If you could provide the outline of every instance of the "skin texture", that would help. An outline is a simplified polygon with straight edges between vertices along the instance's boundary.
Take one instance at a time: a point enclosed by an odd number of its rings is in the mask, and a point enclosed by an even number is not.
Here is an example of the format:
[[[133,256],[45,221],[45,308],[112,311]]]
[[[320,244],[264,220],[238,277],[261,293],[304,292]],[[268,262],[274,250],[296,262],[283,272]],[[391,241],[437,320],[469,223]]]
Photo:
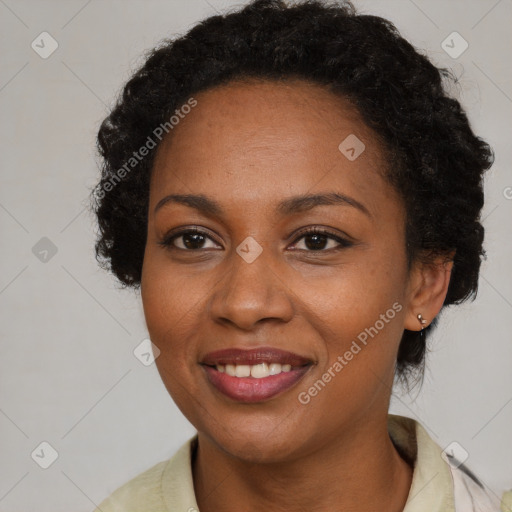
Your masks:
[[[195,491],[201,512],[247,511],[402,510],[410,488],[412,469],[399,457],[387,433],[387,415],[397,352],[403,329],[419,330],[418,312],[429,322],[441,309],[450,278],[451,264],[423,265],[415,262],[409,272],[405,252],[405,210],[396,192],[381,176],[387,164],[380,144],[349,103],[318,85],[292,80],[285,82],[235,82],[196,94],[197,105],[164,140],[157,153],[151,178],[147,241],[140,289],[150,338],[162,352],[156,361],[163,383],[183,413],[198,431],[199,446],[193,469]],[[312,367],[294,387],[266,401],[253,404],[233,402],[210,385],[199,362],[208,352],[230,347],[251,349],[267,345],[294,352],[315,361]],[[299,393],[307,390],[347,351],[359,334],[378,320],[396,302],[403,307],[306,406],[297,401]],[[294,195],[339,192],[363,204],[368,214],[351,205],[325,205],[283,216],[275,212],[277,203]],[[222,215],[206,215],[187,205],[169,202],[155,213],[156,204],[169,194],[203,194],[221,203]],[[171,229],[196,226],[208,235],[200,249],[184,249],[184,236],[174,240],[175,249],[160,244]],[[301,228],[319,226],[354,243],[335,252],[340,243],[328,237],[320,250],[311,250],[311,238],[296,234]],[[337,147],[351,133],[364,142],[366,149],[354,162],[346,158]],[[264,250],[250,265],[235,250],[250,235]]]

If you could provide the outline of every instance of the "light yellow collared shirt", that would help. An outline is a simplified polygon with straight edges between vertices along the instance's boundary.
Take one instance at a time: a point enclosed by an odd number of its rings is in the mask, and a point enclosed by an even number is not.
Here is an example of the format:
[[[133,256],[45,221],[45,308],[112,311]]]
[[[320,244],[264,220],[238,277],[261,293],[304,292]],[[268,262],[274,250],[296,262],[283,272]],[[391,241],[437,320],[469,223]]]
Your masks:
[[[414,465],[412,482],[407,501],[403,512],[499,512],[499,501],[486,492],[478,482],[464,471],[464,466],[458,463],[442,457],[442,450],[431,438],[421,424],[410,418],[389,414],[388,419],[388,432],[395,445]],[[190,439],[168,460],[160,462],[114,491],[109,497],[102,502],[94,512],[195,512],[199,510],[195,497],[191,463],[191,449],[197,441],[197,435]]]

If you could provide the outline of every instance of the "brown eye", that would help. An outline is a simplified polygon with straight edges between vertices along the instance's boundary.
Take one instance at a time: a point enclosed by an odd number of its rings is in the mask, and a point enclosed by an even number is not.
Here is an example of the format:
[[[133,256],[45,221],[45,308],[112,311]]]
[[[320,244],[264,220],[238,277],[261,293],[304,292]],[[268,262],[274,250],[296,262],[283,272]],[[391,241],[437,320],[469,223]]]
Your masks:
[[[213,247],[205,247],[205,243],[208,241],[214,242],[212,238],[203,231],[196,228],[190,228],[166,235],[164,239],[159,244],[170,249],[175,249],[187,251],[192,251]],[[218,247],[215,243],[213,248]]]
[[[319,250],[324,249],[329,240],[328,236],[321,234],[314,233],[312,234],[306,235],[303,237],[305,242],[305,246],[310,250]]]
[[[305,249],[295,247],[296,250],[304,250],[309,252],[313,251],[328,252],[338,250],[353,245],[351,242],[343,238],[338,235],[324,229],[318,228],[310,228],[299,233],[297,240],[294,245],[296,245],[298,241],[304,239],[304,243]],[[326,248],[329,244],[331,241],[331,246]]]
[[[173,239],[176,240],[182,239],[184,247],[181,248],[192,249],[197,249],[201,248],[205,242],[206,237],[202,234],[198,233],[186,233],[178,237]]]

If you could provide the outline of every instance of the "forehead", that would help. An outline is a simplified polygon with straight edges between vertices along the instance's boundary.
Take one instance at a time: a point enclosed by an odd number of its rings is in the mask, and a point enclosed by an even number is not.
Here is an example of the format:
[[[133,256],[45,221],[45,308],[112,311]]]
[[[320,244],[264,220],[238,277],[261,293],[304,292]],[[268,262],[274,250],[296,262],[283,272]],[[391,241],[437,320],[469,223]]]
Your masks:
[[[323,188],[341,188],[364,195],[374,188],[386,164],[381,147],[374,133],[362,120],[354,106],[347,100],[331,92],[324,86],[299,80],[288,80],[284,82],[253,80],[222,85],[195,95],[197,104],[179,123],[162,142],[155,158],[152,179],[152,204],[159,200],[157,196],[174,191],[189,193],[200,189],[204,192],[232,199],[234,193],[240,197],[249,195],[253,200],[259,197],[277,201],[284,194],[303,193],[318,184]],[[357,152],[364,149],[356,159],[347,158],[347,145],[355,148]]]

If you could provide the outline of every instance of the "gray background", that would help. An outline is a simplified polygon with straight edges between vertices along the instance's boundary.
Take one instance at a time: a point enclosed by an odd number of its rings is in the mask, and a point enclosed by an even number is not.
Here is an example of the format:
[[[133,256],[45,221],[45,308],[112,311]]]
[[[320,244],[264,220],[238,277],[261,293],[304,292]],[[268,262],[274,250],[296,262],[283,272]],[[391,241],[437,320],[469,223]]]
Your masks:
[[[96,130],[123,83],[142,60],[141,53],[163,38],[183,33],[199,20],[237,2],[216,0],[86,1],[0,0],[0,37],[3,57],[0,72],[1,166],[0,215],[2,271],[0,276],[1,346],[0,371],[0,511],[89,511],[119,485],[172,454],[195,431],[173,404],[159,378],[155,365],[144,366],[132,352],[147,335],[139,298],[131,291],[120,291],[112,278],[98,268],[93,257],[94,220],[85,208],[89,188],[95,183],[98,163],[94,147]],[[426,51],[437,65],[452,67],[461,80],[455,92],[467,109],[475,131],[491,143],[496,151],[496,163],[486,179],[486,205],[483,213],[488,257],[483,265],[477,301],[444,312],[432,345],[424,387],[408,396],[397,390],[391,411],[418,419],[443,448],[455,440],[470,454],[467,463],[496,495],[512,485],[512,320],[511,223],[512,213],[511,130],[512,90],[510,65],[512,4],[510,0],[450,1],[402,0],[380,1],[355,1],[362,11],[388,17],[415,46]],[[43,30],[49,32],[60,46],[51,56],[44,60],[30,46]],[[455,30],[470,44],[467,50],[455,60],[440,45]],[[50,455],[49,450],[30,455],[44,440],[54,447],[59,456],[47,470],[35,463]],[[49,241],[38,242],[45,236],[56,246],[57,254],[43,252]]]

